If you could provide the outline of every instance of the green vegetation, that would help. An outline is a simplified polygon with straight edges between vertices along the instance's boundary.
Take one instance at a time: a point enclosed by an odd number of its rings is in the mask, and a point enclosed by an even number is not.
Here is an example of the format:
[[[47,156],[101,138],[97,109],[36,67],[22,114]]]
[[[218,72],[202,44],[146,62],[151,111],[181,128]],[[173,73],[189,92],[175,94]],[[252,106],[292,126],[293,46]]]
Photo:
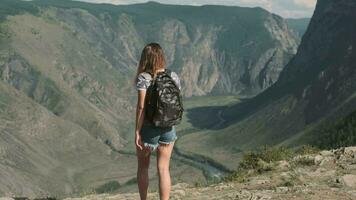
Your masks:
[[[1,0],[0,13],[0,22],[6,18],[6,16],[11,15],[15,15],[24,12],[24,11],[29,12],[34,14],[38,12],[38,8],[35,6],[30,2],[28,2],[20,0]]]
[[[289,160],[294,154],[294,153],[291,149],[284,147],[272,147],[265,146],[261,147],[255,151],[249,152],[244,154],[243,158],[239,165],[239,168],[244,169],[255,169],[260,172],[264,170],[265,164],[265,163],[269,163],[282,160]]]
[[[201,129],[208,128],[215,124],[219,123],[220,119],[217,117],[218,111],[222,109],[225,106],[231,105],[240,101],[239,96],[230,95],[232,96],[197,96],[189,98],[184,98],[183,102],[185,110],[181,124],[177,126],[177,130],[180,135],[190,132],[196,131],[200,131]]]
[[[4,26],[0,28],[0,35],[5,38],[11,36],[15,38],[13,42],[23,55],[35,55],[25,58],[34,65],[29,67],[39,72],[32,71],[22,74],[18,73],[16,77],[24,83],[22,88],[27,89],[31,85],[31,90],[26,94],[49,110],[65,119],[66,126],[75,126],[68,122],[74,122],[79,127],[74,127],[67,131],[75,136],[84,128],[89,134],[80,135],[84,139],[65,144],[73,148],[74,155],[80,155],[80,164],[87,157],[96,161],[86,165],[85,173],[77,175],[81,181],[73,182],[72,185],[79,185],[83,188],[96,181],[100,174],[107,169],[107,157],[103,156],[104,148],[97,150],[101,146],[92,141],[94,148],[87,145],[80,146],[85,141],[94,136],[99,140],[111,141],[119,135],[123,137],[127,130],[132,130],[133,125],[127,123],[128,113],[131,108],[128,99],[120,99],[131,89],[127,84],[126,75],[132,73],[131,67],[135,61],[135,51],[133,50],[132,58],[125,53],[127,49],[121,48],[125,44],[118,42],[117,35],[127,43],[128,49],[134,49],[141,45],[142,41],[124,39],[125,34],[133,37],[132,33],[150,32],[154,29],[161,30],[164,20],[171,18],[184,24],[179,30],[183,32],[186,26],[189,38],[195,38],[196,24],[203,24],[207,27],[218,25],[224,30],[222,35],[217,36],[217,47],[226,53],[226,61],[234,63],[235,57],[240,57],[247,64],[256,60],[265,50],[270,48],[275,41],[270,39],[270,34],[265,30],[264,19],[269,13],[259,8],[236,8],[204,6],[200,9],[192,6],[183,6],[161,5],[153,3],[125,6],[114,6],[107,4],[90,4],[76,1],[48,0],[40,0],[29,2],[24,2],[17,0],[3,0],[0,16],[15,14],[25,11],[32,13],[37,12],[38,7],[52,6],[58,8],[82,8],[75,13],[61,13],[61,20],[55,18],[50,22],[42,20],[44,16],[32,19],[29,15],[22,18],[14,18],[12,26],[24,27],[12,33]],[[197,97],[187,100],[185,105],[187,109],[183,123],[178,127],[179,135],[197,130],[208,133],[205,129],[214,129],[227,121],[222,109],[228,109],[230,104],[240,100],[235,96],[206,96]],[[240,165],[241,170],[256,170],[260,173],[270,170],[274,167],[270,163],[288,157],[290,152],[286,149],[264,149],[244,155],[244,163]],[[204,153],[193,151],[204,155],[200,157],[211,162],[212,155],[216,152],[220,152],[222,156],[232,153],[241,153],[248,147],[242,147],[241,142],[253,148],[257,144],[234,140],[238,138],[248,138],[237,135],[242,129],[231,128],[216,131],[220,134],[226,132],[237,137],[222,137],[231,144],[224,145],[218,144],[218,140],[204,144]],[[111,191],[120,187],[119,181],[111,181],[97,188],[97,193]],[[260,130],[261,135],[265,133],[264,124],[266,117],[256,121],[246,133],[253,129]],[[97,17],[98,21],[105,19],[104,32],[101,27],[104,23],[99,23],[85,15],[87,11]],[[210,41],[195,44],[194,52],[200,52]],[[184,52],[192,46],[178,45],[176,52]],[[99,156],[91,153],[83,155],[78,153],[84,152],[86,146],[92,152],[98,152]],[[117,20],[124,13],[131,18],[127,22],[123,19]],[[83,166],[73,166],[74,171],[84,171]],[[56,129],[54,130],[44,130],[51,138]],[[223,146],[223,151],[211,151],[219,145]],[[69,165],[71,159],[59,161],[64,165]],[[231,66],[227,63],[227,67],[221,71],[233,72],[238,70],[228,71]],[[185,144],[198,145],[195,140],[190,140]],[[74,15],[76,20],[73,27],[69,25]],[[63,133],[63,138],[67,138],[62,129],[58,127],[58,133]],[[64,146],[56,143],[50,146],[54,148]],[[105,167],[95,167],[98,163],[105,163]],[[110,49],[108,43],[120,48]],[[45,120],[42,127],[50,127]],[[160,40],[164,45],[164,38],[152,38]],[[88,99],[90,103],[81,98],[78,94]],[[152,40],[148,36],[144,36],[144,40]],[[256,143],[268,141],[256,139]],[[131,179],[127,184],[134,183],[135,179]],[[178,61],[174,66],[179,71]],[[116,32],[116,26],[120,26],[120,31]],[[280,18],[273,16],[279,23]],[[121,139],[114,144],[120,145]],[[59,156],[68,154],[59,152]],[[234,48],[246,45],[245,48]],[[251,10],[255,10],[255,14],[251,14]],[[205,28],[197,30],[205,32]],[[252,43],[244,43],[247,41],[255,41]],[[30,19],[23,22],[23,18]],[[36,40],[41,36],[43,40]],[[267,138],[274,141],[274,137]],[[224,159],[232,157],[226,155]],[[62,116],[64,110],[68,111]],[[120,56],[116,61],[115,56]],[[94,34],[83,34],[87,32]],[[251,50],[255,46],[259,47]]]
[[[356,145],[356,110],[345,117],[336,121],[333,123],[328,124],[321,128],[317,129],[310,134],[314,137],[311,141],[312,144],[324,149],[329,149],[342,147]]]
[[[95,189],[95,192],[100,194],[101,193],[105,193],[112,192],[118,189],[119,189],[120,185],[119,182],[115,181],[110,181],[102,185]]]
[[[263,146],[254,151],[251,151],[244,154],[243,157],[236,170],[224,178],[224,181],[235,181],[242,182],[246,181],[248,177],[252,175],[257,173],[259,174],[273,170],[276,166],[276,162],[284,160],[289,162],[293,165],[305,165],[309,166],[314,164],[314,160],[310,159],[310,156],[306,156],[309,154],[314,154],[318,152],[318,149],[312,146],[306,145],[297,149],[293,149],[285,147],[275,147]],[[286,182],[285,185],[291,184]]]
[[[295,151],[297,155],[298,154],[299,155],[314,154],[318,153],[321,150],[318,147],[310,145],[303,145],[303,146],[299,148]]]
[[[136,184],[137,182],[137,178],[135,177],[133,178],[132,178],[126,182],[125,181],[125,185]]]

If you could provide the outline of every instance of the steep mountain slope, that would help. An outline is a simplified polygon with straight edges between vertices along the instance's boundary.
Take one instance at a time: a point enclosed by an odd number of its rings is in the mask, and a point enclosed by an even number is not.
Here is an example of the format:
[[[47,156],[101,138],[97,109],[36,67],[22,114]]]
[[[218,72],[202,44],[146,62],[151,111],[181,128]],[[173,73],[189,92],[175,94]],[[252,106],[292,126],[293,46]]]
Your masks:
[[[139,54],[145,43],[152,41],[158,41],[165,49],[169,66],[179,72],[183,79],[184,91],[186,96],[209,94],[210,92],[222,94],[230,93],[248,95],[254,95],[270,86],[278,77],[280,71],[296,51],[298,43],[298,38],[288,30],[284,19],[259,8],[249,8],[214,6],[204,6],[200,7],[164,5],[153,2],[126,6],[92,5],[80,2],[62,1],[35,1],[36,5],[56,7],[52,18],[68,24],[70,29],[87,42],[114,67],[124,72],[131,72],[135,70]]]
[[[188,151],[197,152],[217,159],[233,168],[239,160],[231,161],[231,155],[237,156],[243,150],[251,149],[263,144],[276,145],[286,144],[293,145],[310,142],[310,130],[317,128],[334,120],[345,116],[356,109],[355,91],[356,87],[356,54],[353,49],[356,44],[355,36],[356,32],[355,19],[356,2],[349,0],[322,0],[317,3],[316,10],[295,57],[289,63],[282,72],[278,81],[265,91],[254,98],[227,108],[221,108],[221,117],[225,119],[225,126],[221,126],[216,130],[206,131],[185,136],[180,141],[180,146]],[[193,145],[187,141],[197,141],[202,141]],[[205,147],[209,143],[209,150]]]
[[[52,196],[60,198],[70,195],[82,194],[95,189],[111,180],[115,181],[122,186],[133,184],[132,180],[136,177],[136,157],[132,155],[123,155],[116,152],[92,136],[88,131],[74,123],[57,116],[19,91],[0,81],[0,186],[0,197],[7,196],[24,196],[33,198],[37,197]],[[199,179],[204,178],[200,171],[185,164],[172,159],[171,170],[173,181],[193,182],[192,177]],[[157,178],[154,174],[155,170],[155,162],[150,170],[151,177],[150,181],[155,183]],[[136,184],[130,187],[136,188]],[[123,188],[129,191],[131,189]]]
[[[345,117],[335,121],[334,123],[330,123],[319,129],[313,130],[314,132],[309,134],[312,138],[310,139],[311,143],[322,148],[332,148],[346,146],[350,146],[356,143],[356,110]]]
[[[59,195],[75,193],[86,187],[93,184],[96,180],[93,182],[85,181],[82,176],[93,176],[99,178],[93,173],[101,173],[100,177],[105,177],[105,171],[113,167],[123,168],[133,160],[127,156],[115,154],[105,145],[91,136],[87,131],[74,123],[64,120],[50,112],[45,108],[36,103],[22,93],[4,83],[0,82],[0,125],[1,129],[0,136],[0,196],[25,195],[31,197],[35,197],[39,195]],[[135,173],[135,170],[129,171],[113,171],[112,176],[123,177],[130,173]],[[100,170],[94,171],[99,166]]]

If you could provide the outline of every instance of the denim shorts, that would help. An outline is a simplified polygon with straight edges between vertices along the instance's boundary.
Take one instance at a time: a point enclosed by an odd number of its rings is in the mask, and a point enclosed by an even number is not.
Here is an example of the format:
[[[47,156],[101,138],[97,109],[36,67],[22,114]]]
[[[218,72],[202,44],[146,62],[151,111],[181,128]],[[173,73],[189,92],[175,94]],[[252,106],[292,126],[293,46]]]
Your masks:
[[[177,138],[175,126],[165,128],[159,127],[155,127],[151,125],[149,125],[143,124],[140,132],[141,138],[141,140],[145,147],[147,147],[153,151],[159,146],[159,143],[168,144],[174,142]]]

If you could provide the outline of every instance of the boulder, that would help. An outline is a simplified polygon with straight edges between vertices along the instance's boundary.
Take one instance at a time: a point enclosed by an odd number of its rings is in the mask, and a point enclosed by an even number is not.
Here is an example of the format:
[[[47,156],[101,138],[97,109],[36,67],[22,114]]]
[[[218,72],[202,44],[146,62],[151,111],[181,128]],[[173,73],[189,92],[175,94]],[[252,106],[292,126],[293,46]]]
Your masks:
[[[345,147],[344,152],[346,154],[356,153],[356,146],[352,146],[354,147]]]
[[[333,153],[333,152],[326,150],[321,151],[319,153],[320,155],[326,157],[335,155]]]
[[[318,155],[314,157],[314,164],[316,165],[320,165],[322,162],[324,158],[323,156],[319,155]]]
[[[356,175],[351,174],[347,174],[343,176],[342,177],[341,179],[343,183],[347,186],[352,188],[356,188]]]

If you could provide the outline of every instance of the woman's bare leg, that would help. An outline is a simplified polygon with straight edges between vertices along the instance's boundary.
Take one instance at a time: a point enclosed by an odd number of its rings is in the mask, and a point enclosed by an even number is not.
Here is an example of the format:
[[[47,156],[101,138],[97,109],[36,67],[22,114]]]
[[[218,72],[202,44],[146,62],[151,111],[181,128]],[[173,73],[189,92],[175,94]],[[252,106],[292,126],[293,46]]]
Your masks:
[[[140,195],[140,199],[142,200],[146,200],[147,198],[147,194],[149,182],[148,169],[149,169],[150,157],[151,152],[148,148],[144,147],[143,150],[142,150],[137,147],[136,146],[136,151],[138,163],[137,174],[137,179],[138,187]]]
[[[169,169],[170,158],[174,144],[174,142],[173,142],[169,144],[160,144],[157,150],[157,167],[159,178],[159,186],[160,200],[168,200],[169,198],[171,187],[171,181]]]

